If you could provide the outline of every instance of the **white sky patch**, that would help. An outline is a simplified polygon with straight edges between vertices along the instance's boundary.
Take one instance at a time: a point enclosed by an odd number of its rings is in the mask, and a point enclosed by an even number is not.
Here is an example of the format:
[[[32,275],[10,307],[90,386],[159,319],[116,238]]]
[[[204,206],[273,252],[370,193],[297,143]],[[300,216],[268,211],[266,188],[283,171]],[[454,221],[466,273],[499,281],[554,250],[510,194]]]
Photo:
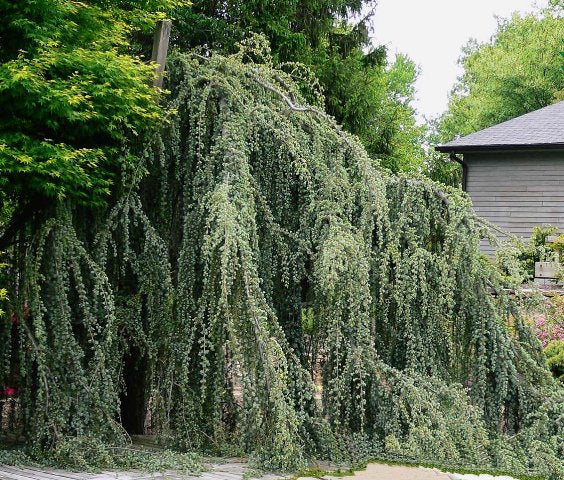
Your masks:
[[[420,66],[421,72],[416,84],[417,98],[414,105],[418,109],[419,121],[439,115],[447,109],[448,95],[462,71],[457,62],[462,48],[471,37],[481,42],[486,41],[495,33],[497,22],[494,16],[509,17],[514,11],[527,12],[536,11],[535,6],[543,7],[549,4],[547,0],[380,0],[372,21],[374,27],[373,40],[374,45],[386,44],[391,58],[397,53],[405,53]]]

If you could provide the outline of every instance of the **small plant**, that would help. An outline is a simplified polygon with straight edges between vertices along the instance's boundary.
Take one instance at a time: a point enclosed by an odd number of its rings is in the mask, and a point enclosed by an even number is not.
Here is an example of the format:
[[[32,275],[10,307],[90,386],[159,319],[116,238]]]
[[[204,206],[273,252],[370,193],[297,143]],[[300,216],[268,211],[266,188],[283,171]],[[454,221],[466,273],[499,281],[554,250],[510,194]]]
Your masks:
[[[527,243],[522,243],[518,238],[513,238],[508,242],[502,245],[496,252],[494,263],[506,281],[512,284],[517,285],[524,283],[534,278],[535,274],[535,262],[550,262],[557,261],[564,246],[564,235],[560,235],[555,242],[548,242],[548,238],[557,232],[558,228],[550,225],[541,227],[537,226],[533,228],[530,239]]]
[[[558,379],[559,381],[564,383],[564,339],[557,339],[559,340],[554,340],[548,344],[545,350],[548,365],[552,372],[554,377]]]
[[[556,238],[550,245],[550,246],[554,251],[558,253],[560,259],[562,256],[563,251],[564,253],[564,234],[559,234]]]

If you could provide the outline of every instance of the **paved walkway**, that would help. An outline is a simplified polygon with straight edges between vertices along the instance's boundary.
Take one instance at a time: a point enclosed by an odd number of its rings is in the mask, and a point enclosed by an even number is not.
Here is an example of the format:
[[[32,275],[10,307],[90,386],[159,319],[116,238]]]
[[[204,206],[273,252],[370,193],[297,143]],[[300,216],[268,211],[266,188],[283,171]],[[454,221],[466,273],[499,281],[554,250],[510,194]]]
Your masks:
[[[243,480],[243,478],[253,478],[252,472],[244,462],[238,461],[229,461],[225,463],[212,465],[210,470],[199,475],[187,474],[171,471],[159,473],[127,472],[112,472],[108,471],[94,474],[73,472],[54,469],[41,469],[33,467],[17,467],[0,465],[0,480],[7,480],[158,480]],[[261,480],[282,480],[283,477],[272,474],[261,476]]]

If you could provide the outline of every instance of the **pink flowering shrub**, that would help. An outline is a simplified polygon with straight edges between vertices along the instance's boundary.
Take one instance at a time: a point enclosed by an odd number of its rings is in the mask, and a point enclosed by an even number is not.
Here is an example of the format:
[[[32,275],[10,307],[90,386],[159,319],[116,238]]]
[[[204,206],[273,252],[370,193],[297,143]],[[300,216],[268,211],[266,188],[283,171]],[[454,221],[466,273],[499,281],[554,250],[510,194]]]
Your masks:
[[[532,327],[534,332],[544,348],[550,343],[557,340],[564,340],[564,296],[558,295],[546,300],[545,307],[543,312],[537,312],[532,319]]]

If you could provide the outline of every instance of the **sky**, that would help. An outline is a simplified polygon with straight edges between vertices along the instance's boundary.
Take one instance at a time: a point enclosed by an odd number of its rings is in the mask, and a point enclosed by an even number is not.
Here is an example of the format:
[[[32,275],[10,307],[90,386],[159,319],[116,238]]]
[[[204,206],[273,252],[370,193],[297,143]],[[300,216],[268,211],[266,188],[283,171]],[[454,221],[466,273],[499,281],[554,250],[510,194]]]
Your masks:
[[[416,84],[417,98],[414,105],[417,108],[420,122],[425,117],[431,118],[446,110],[449,93],[462,70],[457,63],[462,48],[471,37],[481,42],[486,41],[495,33],[497,24],[495,16],[508,17],[515,11],[526,12],[535,11],[535,5],[542,7],[548,4],[547,0],[379,0],[373,20],[373,43],[386,45],[391,56],[399,52],[407,54],[420,68],[421,72]]]

